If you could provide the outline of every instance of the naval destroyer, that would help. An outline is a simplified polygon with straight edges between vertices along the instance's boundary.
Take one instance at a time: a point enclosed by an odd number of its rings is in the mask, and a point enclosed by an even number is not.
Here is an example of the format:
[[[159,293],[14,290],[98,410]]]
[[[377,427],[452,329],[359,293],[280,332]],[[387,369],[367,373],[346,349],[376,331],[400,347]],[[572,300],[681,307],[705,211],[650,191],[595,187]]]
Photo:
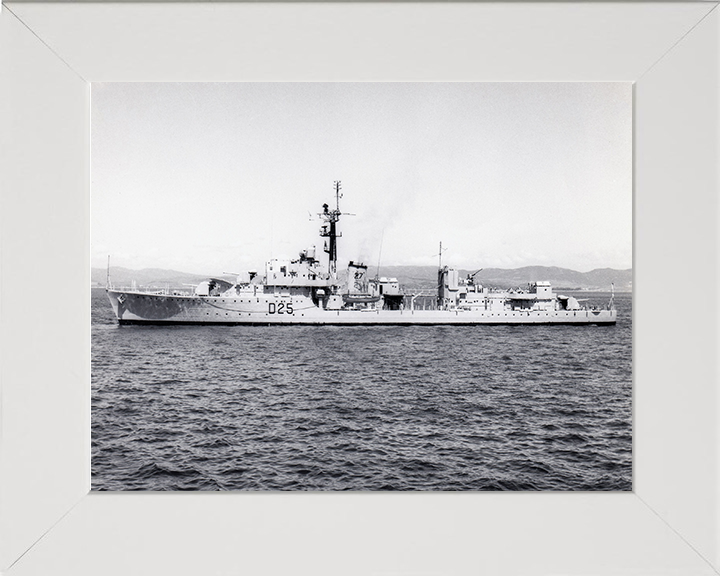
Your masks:
[[[243,324],[380,325],[581,324],[607,325],[617,323],[613,297],[603,309],[583,306],[576,298],[554,293],[549,282],[539,281],[529,284],[526,289],[506,290],[491,288],[476,282],[473,275],[462,278],[457,270],[439,264],[437,288],[430,305],[417,306],[419,296],[428,296],[422,292],[404,293],[396,278],[369,277],[367,265],[350,260],[346,271],[338,273],[338,223],[342,214],[339,208],[341,182],[335,182],[335,209],[325,203],[319,216],[327,263],[322,262],[315,248],[302,250],[296,259],[267,261],[263,275],[250,271],[239,274],[233,282],[220,278],[210,278],[189,289],[162,289],[114,288],[108,279],[107,296],[120,324],[212,324],[235,325]]]

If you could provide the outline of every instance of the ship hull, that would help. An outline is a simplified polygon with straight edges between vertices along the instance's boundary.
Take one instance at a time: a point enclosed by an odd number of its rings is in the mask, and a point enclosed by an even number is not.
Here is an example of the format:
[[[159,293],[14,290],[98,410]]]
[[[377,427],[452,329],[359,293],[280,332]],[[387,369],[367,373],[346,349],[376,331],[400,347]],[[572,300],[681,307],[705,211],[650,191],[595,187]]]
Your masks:
[[[605,310],[492,311],[481,309],[423,310],[325,310],[314,305],[309,298],[296,297],[260,298],[234,298],[148,294],[137,292],[108,290],[108,297],[120,324],[191,325],[468,325],[522,325],[539,324],[572,325],[611,325],[616,323],[616,310]]]

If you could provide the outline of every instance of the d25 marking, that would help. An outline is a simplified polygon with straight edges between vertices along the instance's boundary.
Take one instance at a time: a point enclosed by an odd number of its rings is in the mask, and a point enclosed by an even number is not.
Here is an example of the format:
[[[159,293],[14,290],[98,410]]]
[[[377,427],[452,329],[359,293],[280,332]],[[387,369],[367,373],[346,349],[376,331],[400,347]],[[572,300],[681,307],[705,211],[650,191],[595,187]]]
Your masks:
[[[271,302],[268,305],[268,314],[293,314],[294,312],[292,305],[292,302],[281,302],[277,303]]]

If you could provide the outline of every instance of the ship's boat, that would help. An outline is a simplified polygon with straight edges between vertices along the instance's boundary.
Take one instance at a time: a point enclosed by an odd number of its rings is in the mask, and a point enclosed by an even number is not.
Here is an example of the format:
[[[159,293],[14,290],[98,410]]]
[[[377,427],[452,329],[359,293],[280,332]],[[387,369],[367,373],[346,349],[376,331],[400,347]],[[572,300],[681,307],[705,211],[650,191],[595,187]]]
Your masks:
[[[335,182],[336,208],[332,209],[325,203],[319,216],[322,223],[319,235],[326,240],[324,250],[327,255],[327,265],[321,262],[314,247],[301,251],[296,259],[267,261],[263,277],[253,270],[242,273],[232,282],[218,278],[210,278],[200,283],[191,291],[163,289],[114,288],[108,280],[107,295],[120,324],[152,323],[157,324],[328,324],[339,325],[368,324],[410,325],[426,324],[616,324],[616,313],[612,298],[604,309],[585,308],[574,296],[555,295],[549,282],[537,281],[522,290],[499,290],[483,286],[475,281],[475,274],[461,278],[458,271],[439,262],[437,292],[433,294],[431,306],[416,307],[417,298],[428,294],[404,292],[396,278],[379,277],[368,278],[366,264],[350,261],[346,273],[338,274],[337,239],[341,236],[336,227],[342,214],[339,208],[340,182]]]

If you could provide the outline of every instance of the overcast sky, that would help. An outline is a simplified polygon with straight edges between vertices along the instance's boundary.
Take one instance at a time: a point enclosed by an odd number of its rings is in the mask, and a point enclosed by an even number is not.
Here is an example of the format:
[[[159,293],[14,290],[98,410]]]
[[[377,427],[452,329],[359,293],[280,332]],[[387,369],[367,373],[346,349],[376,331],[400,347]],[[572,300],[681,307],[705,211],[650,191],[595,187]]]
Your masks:
[[[295,257],[300,249],[322,244],[317,216],[324,202],[334,205],[333,181],[342,180],[341,211],[353,214],[340,220],[339,265],[358,259],[372,265],[436,265],[439,241],[446,249],[442,262],[460,268],[517,267],[531,265],[560,266],[582,271],[606,267],[622,269],[632,267],[632,84],[628,83],[232,83],[228,84],[94,83],[92,87],[92,264],[104,268],[109,253],[113,265],[134,268],[158,267],[209,275],[263,267],[268,258]]]

